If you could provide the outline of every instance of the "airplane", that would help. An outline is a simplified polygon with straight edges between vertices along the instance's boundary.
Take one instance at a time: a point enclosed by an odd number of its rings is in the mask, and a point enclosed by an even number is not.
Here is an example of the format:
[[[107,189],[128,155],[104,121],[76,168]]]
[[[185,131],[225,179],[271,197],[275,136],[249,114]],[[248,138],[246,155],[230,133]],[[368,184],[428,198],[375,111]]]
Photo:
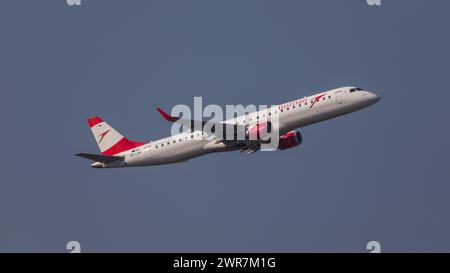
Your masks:
[[[199,122],[205,125],[204,121],[196,121],[172,116],[160,108],[156,109],[168,122],[185,124],[190,122],[192,129],[181,133],[147,143],[127,139],[99,117],[89,117],[87,121],[99,147],[101,154],[80,153],[75,155],[95,162],[90,167],[97,168],[112,168],[162,165],[187,161],[194,158],[212,153],[241,150],[244,154],[251,154],[261,149],[262,139],[250,139],[249,134],[258,134],[262,126],[267,130],[270,124],[270,115],[278,115],[278,150],[290,149],[303,143],[303,136],[297,129],[313,124],[357,111],[375,104],[381,99],[376,93],[360,88],[351,86],[334,89],[271,107],[214,124],[220,126],[227,124],[233,126],[237,130],[244,130],[246,138],[242,140],[231,140],[222,136],[205,132],[201,127],[197,131],[192,125]],[[265,124],[260,122],[260,118],[266,118]]]

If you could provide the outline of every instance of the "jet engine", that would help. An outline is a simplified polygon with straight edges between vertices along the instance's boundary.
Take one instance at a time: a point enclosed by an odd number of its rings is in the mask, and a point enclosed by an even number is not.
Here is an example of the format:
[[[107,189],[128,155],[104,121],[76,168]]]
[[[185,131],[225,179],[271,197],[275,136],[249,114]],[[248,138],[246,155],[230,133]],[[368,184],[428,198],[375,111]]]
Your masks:
[[[300,132],[296,131],[292,131],[280,136],[279,141],[279,148],[280,150],[284,150],[292,148],[302,144],[303,140],[302,135]]]

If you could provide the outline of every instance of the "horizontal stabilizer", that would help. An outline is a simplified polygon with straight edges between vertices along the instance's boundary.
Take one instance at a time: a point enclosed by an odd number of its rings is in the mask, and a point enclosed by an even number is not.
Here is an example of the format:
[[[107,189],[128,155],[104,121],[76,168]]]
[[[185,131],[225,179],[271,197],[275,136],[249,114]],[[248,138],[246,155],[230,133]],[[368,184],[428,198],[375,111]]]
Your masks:
[[[115,156],[102,155],[94,154],[83,153],[79,153],[75,155],[86,159],[88,159],[97,162],[106,163],[106,164],[115,162],[120,161],[122,161],[124,158],[125,157]]]

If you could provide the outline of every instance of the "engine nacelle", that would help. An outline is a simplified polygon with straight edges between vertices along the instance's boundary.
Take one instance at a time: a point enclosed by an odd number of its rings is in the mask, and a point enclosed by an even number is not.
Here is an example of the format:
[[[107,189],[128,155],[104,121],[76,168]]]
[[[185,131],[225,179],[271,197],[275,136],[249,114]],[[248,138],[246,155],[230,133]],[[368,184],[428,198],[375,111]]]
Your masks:
[[[280,136],[279,141],[279,146],[278,146],[280,150],[284,150],[295,147],[301,144],[302,144],[303,140],[301,133],[297,131],[292,131]]]
[[[272,125],[270,121],[266,121],[268,122],[259,123],[249,126],[246,133],[246,137],[251,140],[270,140],[270,134],[272,129]]]

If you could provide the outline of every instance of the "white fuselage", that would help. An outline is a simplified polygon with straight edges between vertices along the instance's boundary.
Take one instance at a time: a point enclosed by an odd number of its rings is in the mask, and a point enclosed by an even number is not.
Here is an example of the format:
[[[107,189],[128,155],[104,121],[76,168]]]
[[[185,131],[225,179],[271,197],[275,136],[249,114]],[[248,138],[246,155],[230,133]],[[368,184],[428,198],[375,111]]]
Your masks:
[[[339,116],[362,109],[375,103],[380,99],[377,95],[371,92],[353,87],[344,87],[320,93],[275,106],[270,108],[222,122],[227,124],[250,125],[258,123],[259,118],[264,119],[268,113],[273,112],[278,113],[279,123],[279,134],[281,135],[302,127]],[[117,167],[158,165],[186,161],[190,159],[210,153],[237,150],[237,148],[232,148],[221,142],[217,141],[216,137],[212,135],[208,135],[202,131],[195,131],[182,133],[154,141],[133,149],[117,154],[124,157],[124,161],[110,164],[94,163],[92,167]]]

